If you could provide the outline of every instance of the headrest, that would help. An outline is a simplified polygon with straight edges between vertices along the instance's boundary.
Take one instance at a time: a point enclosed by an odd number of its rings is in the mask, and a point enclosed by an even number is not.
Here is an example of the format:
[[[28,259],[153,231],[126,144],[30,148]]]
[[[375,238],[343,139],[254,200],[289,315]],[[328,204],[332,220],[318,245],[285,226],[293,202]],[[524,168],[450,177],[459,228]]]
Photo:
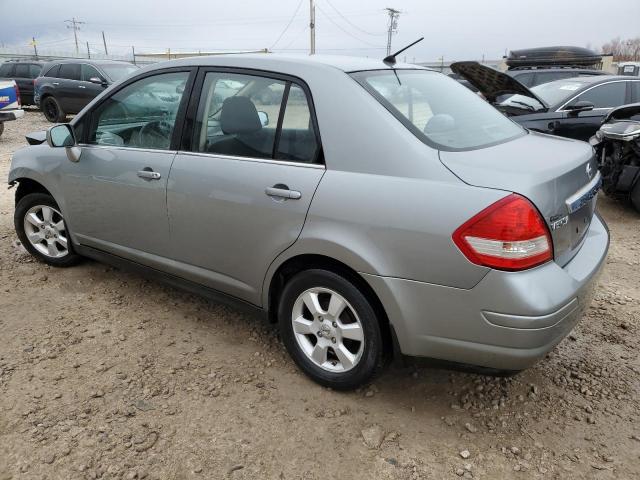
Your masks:
[[[249,98],[240,96],[233,96],[225,99],[221,110],[220,123],[221,128],[224,134],[244,134],[259,131],[262,127],[256,108]]]

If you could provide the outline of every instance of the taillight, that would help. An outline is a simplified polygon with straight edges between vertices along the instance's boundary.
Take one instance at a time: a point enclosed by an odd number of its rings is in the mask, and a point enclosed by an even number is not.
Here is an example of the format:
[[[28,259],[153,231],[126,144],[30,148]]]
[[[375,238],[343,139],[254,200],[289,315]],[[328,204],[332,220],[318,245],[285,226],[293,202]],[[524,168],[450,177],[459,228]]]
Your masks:
[[[16,83],[15,88],[16,94],[16,98],[18,105],[18,107],[21,107],[21,103],[20,92],[18,85]]]
[[[552,242],[549,231],[542,217],[535,207],[525,198],[516,194],[511,194],[486,208],[459,227],[452,236],[454,242],[466,257],[473,263],[496,269],[512,271],[527,269],[549,261],[553,258]]]

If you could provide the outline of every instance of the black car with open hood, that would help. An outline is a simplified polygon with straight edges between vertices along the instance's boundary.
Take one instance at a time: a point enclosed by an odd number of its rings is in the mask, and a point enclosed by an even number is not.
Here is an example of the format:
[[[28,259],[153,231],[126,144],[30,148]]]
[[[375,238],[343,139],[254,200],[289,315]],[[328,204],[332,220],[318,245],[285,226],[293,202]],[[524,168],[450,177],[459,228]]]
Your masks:
[[[476,62],[456,62],[451,65],[451,71],[467,80],[493,105],[518,123],[532,130],[587,141],[599,128],[603,118],[612,108],[634,102],[640,102],[640,78],[608,75],[587,75],[554,81],[528,88],[514,78],[504,73]]]

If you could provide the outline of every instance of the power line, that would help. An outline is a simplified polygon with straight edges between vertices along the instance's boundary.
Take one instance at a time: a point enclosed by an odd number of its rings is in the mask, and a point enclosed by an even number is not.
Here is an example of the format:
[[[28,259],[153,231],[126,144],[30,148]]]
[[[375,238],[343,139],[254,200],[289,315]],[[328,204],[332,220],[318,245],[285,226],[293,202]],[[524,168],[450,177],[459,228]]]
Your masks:
[[[77,21],[74,16],[71,20],[65,20],[66,23],[68,23],[67,28],[69,28],[73,29],[74,35],[75,40],[76,54],[79,54],[79,49],[77,31],[81,30],[80,29],[79,25],[84,23],[86,22]]]
[[[344,28],[339,24],[334,21],[331,17],[327,15],[325,11],[318,5],[318,8],[325,18],[329,20],[337,27],[342,31],[351,37],[361,42],[370,46],[378,48],[379,46],[371,43],[356,36],[352,33]]]
[[[387,34],[385,33],[371,33],[362,29],[356,25],[352,22],[336,8],[330,0],[325,0],[337,14],[346,22],[354,28],[365,34],[373,36],[384,36]]]
[[[294,19],[297,15],[300,8],[303,0],[300,0],[293,14],[284,28],[276,40],[271,46],[270,49],[273,49],[275,45],[279,42],[282,37],[286,32],[292,23]]]

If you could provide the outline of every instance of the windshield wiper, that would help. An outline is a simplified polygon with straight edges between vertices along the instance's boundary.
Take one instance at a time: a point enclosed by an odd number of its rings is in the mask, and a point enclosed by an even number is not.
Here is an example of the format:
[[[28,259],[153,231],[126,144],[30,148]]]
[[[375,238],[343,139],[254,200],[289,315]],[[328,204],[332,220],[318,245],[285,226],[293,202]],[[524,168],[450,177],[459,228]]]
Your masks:
[[[532,111],[536,111],[536,109],[531,105],[521,101],[515,100],[508,100],[509,103],[513,103],[524,106],[527,110]]]

